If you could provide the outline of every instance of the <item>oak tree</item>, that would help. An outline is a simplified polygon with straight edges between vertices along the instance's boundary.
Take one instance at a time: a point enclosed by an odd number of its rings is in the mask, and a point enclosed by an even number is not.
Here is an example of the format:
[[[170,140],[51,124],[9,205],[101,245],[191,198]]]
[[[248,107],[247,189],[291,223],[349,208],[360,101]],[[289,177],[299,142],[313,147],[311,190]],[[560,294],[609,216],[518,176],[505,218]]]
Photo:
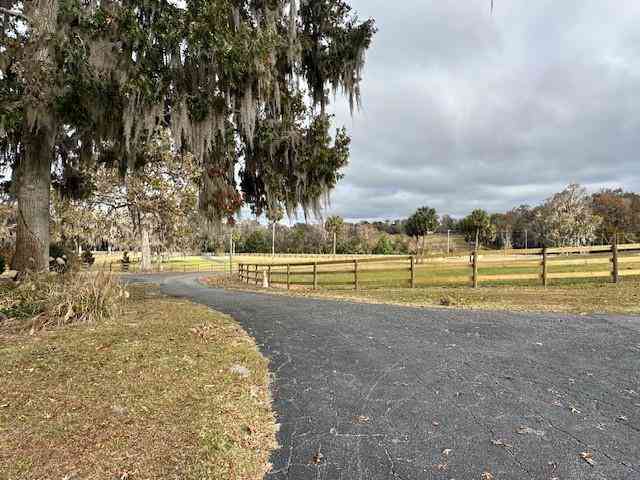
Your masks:
[[[315,209],[337,181],[348,156],[348,136],[341,130],[330,136],[331,117],[326,113],[330,92],[345,93],[353,109],[359,102],[360,84],[365,55],[376,29],[373,20],[359,21],[345,0],[193,0],[181,1],[159,0],[88,1],[78,0],[4,0],[0,14],[4,19],[0,43],[0,150],[2,161],[13,169],[13,187],[18,204],[17,249],[13,266],[20,270],[48,268],[50,186],[52,165],[58,162],[60,170],[79,179],[98,162],[118,166],[122,174],[144,166],[146,146],[160,129],[171,128],[175,150],[192,153],[201,170],[199,208],[211,220],[231,217],[245,202],[259,209],[281,202],[291,211],[300,205],[306,210]],[[236,184],[236,170],[243,170],[241,186]]]

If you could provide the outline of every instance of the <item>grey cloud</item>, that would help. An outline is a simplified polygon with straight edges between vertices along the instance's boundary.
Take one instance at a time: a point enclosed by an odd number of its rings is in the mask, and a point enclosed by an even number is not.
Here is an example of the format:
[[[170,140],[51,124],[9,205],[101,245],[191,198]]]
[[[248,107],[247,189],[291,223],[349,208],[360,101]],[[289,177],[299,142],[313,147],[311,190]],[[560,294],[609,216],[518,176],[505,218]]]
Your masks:
[[[376,17],[380,30],[368,58],[363,87],[363,110],[351,118],[344,103],[339,98],[334,106],[339,124],[346,124],[353,138],[351,164],[334,195],[330,211],[352,219],[405,217],[422,204],[432,205],[442,213],[462,215],[479,206],[496,212],[523,203],[536,204],[570,182],[580,182],[595,190],[601,186],[619,186],[632,190],[640,189],[640,163],[635,159],[640,146],[640,36],[637,32],[640,4],[628,0],[612,3],[605,0],[579,0],[530,2],[523,0],[496,1],[494,16],[489,15],[489,0],[472,0],[467,2],[356,0],[351,1],[361,17]]]

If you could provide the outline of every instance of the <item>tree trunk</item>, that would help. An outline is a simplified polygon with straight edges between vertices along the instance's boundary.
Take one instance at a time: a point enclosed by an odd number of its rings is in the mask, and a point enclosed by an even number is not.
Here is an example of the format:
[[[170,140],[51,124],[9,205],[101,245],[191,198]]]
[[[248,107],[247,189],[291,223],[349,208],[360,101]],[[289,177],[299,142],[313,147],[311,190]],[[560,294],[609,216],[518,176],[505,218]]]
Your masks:
[[[51,167],[53,153],[54,134],[47,128],[42,128],[38,132],[26,134],[24,138],[25,148],[24,157],[19,160],[16,167],[16,193],[18,206],[17,225],[16,250],[13,260],[12,268],[20,272],[35,271],[46,271],[49,267],[49,256],[50,234],[49,228],[50,208]]]
[[[150,237],[148,228],[144,223],[140,226],[141,232],[141,271],[150,271],[152,268],[151,256]]]
[[[333,234],[333,253],[334,257],[336,255],[337,243],[337,232],[334,231]]]

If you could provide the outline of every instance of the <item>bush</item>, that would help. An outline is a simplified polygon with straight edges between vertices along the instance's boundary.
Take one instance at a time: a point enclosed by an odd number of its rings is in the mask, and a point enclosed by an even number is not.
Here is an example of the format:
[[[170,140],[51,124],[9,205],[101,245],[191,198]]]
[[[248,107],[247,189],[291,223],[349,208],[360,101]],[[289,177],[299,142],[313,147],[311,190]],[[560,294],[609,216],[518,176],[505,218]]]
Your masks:
[[[128,296],[126,290],[119,284],[114,276],[102,273],[96,274],[85,273],[61,275],[53,275],[46,273],[28,275],[23,281],[9,289],[0,298],[0,315],[9,318],[5,322],[14,322],[21,326],[34,329],[80,323],[91,323],[111,318],[120,311],[124,301]]]
[[[82,262],[87,265],[92,266],[95,262],[95,258],[91,250],[84,250],[82,253]]]
[[[51,243],[49,249],[49,256],[54,259],[58,258],[62,258],[66,255],[67,251],[61,244],[57,243]]]
[[[50,261],[49,265],[50,271],[60,273],[66,273],[70,271],[74,271],[78,269],[78,258],[74,251],[66,248],[62,244],[56,243],[51,243],[49,250]]]
[[[15,246],[11,243],[7,242],[5,243],[0,243],[0,257],[4,258],[5,269],[9,269],[12,263],[12,261],[15,251]]]
[[[373,251],[374,254],[383,255],[389,255],[394,253],[394,246],[392,240],[388,236],[384,235],[379,238],[377,243]]]

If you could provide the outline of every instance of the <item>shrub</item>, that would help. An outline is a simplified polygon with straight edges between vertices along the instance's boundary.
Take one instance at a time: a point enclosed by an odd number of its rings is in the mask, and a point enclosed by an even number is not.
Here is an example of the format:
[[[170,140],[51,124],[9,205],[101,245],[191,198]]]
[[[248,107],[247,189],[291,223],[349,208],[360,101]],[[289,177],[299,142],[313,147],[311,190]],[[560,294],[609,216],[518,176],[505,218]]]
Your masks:
[[[67,250],[59,243],[51,243],[49,249],[49,254],[50,258],[56,259],[57,258],[62,258],[66,256]]]
[[[394,246],[392,240],[388,236],[384,235],[379,238],[377,243],[373,251],[374,254],[383,255],[391,255],[394,251]]]
[[[85,264],[90,266],[94,264],[95,260],[95,258],[91,250],[84,250],[82,253],[82,262]]]
[[[9,269],[11,265],[15,250],[15,245],[9,242],[3,243],[0,242],[0,257],[3,257],[6,269]]]
[[[49,265],[50,271],[60,273],[65,273],[78,270],[78,258],[75,251],[65,248],[62,244],[56,243],[51,243],[49,251],[50,261]]]
[[[61,275],[41,273],[27,276],[23,281],[11,288],[0,297],[0,313],[20,326],[36,329],[78,323],[92,323],[110,318],[119,312],[129,293],[119,284],[114,276],[102,273],[96,274],[84,273]]]

